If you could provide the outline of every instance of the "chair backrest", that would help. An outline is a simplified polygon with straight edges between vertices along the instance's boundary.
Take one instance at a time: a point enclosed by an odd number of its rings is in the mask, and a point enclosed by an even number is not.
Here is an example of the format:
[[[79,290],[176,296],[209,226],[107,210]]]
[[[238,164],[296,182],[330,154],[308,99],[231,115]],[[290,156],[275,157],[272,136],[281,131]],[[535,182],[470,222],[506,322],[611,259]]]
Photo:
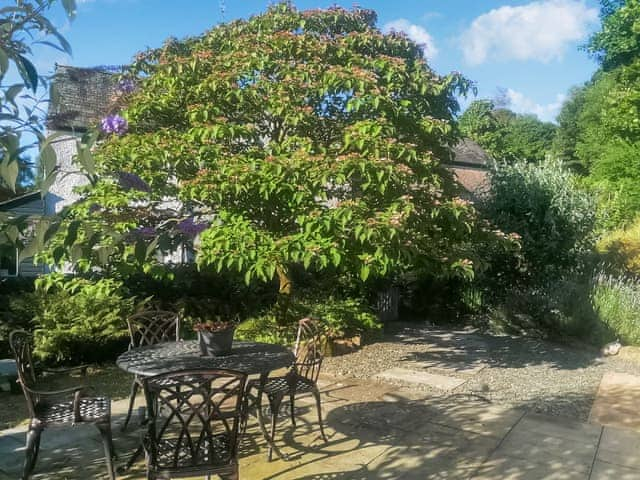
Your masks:
[[[127,320],[130,336],[130,348],[134,348],[171,341],[176,341],[180,339],[180,315],[174,312],[158,310],[151,310],[132,315]]]
[[[9,343],[15,358],[18,375],[18,380],[21,386],[26,399],[29,412],[32,418],[35,417],[35,406],[38,400],[32,394],[30,390],[35,387],[36,380],[34,364],[32,354],[32,335],[26,331],[20,330],[15,330],[10,333],[9,338]]]
[[[308,380],[315,382],[317,381],[323,359],[323,333],[320,321],[309,318],[304,318],[299,321],[294,353],[296,359],[294,367],[297,373]]]
[[[167,373],[145,379],[144,387],[149,413],[148,431],[145,440],[145,448],[149,455],[150,467],[156,470],[182,470],[195,474],[201,472],[205,474],[208,468],[226,465],[236,460],[239,437],[239,430],[243,412],[245,386],[247,375],[241,372],[219,369],[200,369]]]

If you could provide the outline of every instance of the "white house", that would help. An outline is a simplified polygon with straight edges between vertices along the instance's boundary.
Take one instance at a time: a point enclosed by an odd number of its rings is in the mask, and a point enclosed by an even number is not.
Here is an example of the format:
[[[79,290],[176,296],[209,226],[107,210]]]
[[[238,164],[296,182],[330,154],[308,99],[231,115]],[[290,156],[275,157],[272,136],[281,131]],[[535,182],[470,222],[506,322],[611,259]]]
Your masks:
[[[39,190],[0,202],[0,211],[10,212],[16,215],[27,215],[36,217],[58,213],[66,206],[77,200],[78,196],[74,192],[75,187],[85,184],[88,180],[73,167],[73,158],[76,153],[76,142],[88,128],[95,126],[107,115],[117,92],[117,80],[114,75],[98,68],[82,68],[57,65],[51,87],[52,95],[47,121],[47,135],[59,134],[52,144],[56,153],[59,172],[55,181],[43,199]],[[45,272],[46,267],[34,264],[31,258],[19,261],[19,252],[12,249],[1,249],[0,254],[0,276],[36,276]]]
[[[97,68],[85,68],[57,65],[52,84],[52,97],[47,120],[47,134],[61,134],[52,145],[56,153],[59,172],[54,183],[50,188],[45,198],[46,213],[52,214],[60,212],[63,208],[77,200],[74,188],[87,182],[86,178],[77,172],[73,164],[73,158],[76,153],[76,142],[89,128],[97,125],[108,114],[117,91],[117,80],[113,74]]]

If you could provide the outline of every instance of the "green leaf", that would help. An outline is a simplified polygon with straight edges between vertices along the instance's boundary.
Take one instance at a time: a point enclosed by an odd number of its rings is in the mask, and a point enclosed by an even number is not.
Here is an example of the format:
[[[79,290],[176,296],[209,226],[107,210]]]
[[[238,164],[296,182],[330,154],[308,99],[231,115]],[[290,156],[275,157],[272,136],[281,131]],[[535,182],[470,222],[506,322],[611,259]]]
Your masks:
[[[11,157],[7,157],[0,165],[0,176],[13,192],[15,192],[16,184],[17,179],[19,174],[19,162]]]
[[[47,177],[55,168],[57,164],[57,158],[56,153],[52,146],[47,143],[42,149],[40,153],[40,163],[44,168],[44,173]]]
[[[370,267],[367,265],[363,265],[361,268],[360,273],[360,277],[362,281],[366,281],[368,278],[370,274]]]
[[[7,71],[9,67],[9,58],[7,54],[4,50],[4,49],[0,48],[0,78],[2,78]]]
[[[57,170],[54,170],[41,181],[40,184],[41,197],[44,198],[48,192],[50,188],[55,182],[58,172]]]
[[[75,243],[77,239],[78,235],[78,231],[81,224],[80,220],[73,220],[69,225],[67,229],[67,233],[64,242],[65,247],[69,247]]]
[[[16,96],[21,92],[25,85],[21,84],[15,84],[8,88],[5,93],[5,98],[6,96],[7,101],[14,103],[15,99]]]
[[[147,246],[144,240],[143,239],[139,239],[135,244],[134,255],[138,263],[143,264],[145,261],[147,257],[146,252],[147,254]]]
[[[16,63],[20,74],[28,88],[30,88],[33,92],[37,92],[38,82],[38,75],[37,71],[29,59],[21,55],[18,55],[18,59]]]

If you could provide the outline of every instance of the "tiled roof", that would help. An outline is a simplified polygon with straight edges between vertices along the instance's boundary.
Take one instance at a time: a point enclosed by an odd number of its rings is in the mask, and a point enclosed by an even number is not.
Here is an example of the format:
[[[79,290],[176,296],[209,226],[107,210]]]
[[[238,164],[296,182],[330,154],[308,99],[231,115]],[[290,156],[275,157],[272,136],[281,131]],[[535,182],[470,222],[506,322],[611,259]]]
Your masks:
[[[457,180],[464,188],[464,189],[473,194],[481,194],[488,186],[488,172],[485,170],[473,168],[461,167],[454,167],[450,169],[452,170]]]
[[[115,75],[96,68],[85,68],[57,65],[52,84],[52,99],[49,110],[47,124],[49,130],[84,131],[89,127],[95,125],[108,113],[116,91],[117,83]]]

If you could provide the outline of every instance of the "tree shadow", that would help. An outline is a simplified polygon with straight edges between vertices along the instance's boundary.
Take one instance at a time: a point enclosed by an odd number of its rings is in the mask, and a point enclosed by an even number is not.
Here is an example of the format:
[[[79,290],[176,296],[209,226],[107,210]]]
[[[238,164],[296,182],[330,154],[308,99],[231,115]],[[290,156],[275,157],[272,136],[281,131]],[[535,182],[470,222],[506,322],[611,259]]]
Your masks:
[[[554,344],[553,342],[527,337],[490,335],[466,330],[454,330],[425,327],[404,327],[385,340],[416,348],[404,355],[400,361],[421,363],[426,368],[435,368],[464,372],[483,366],[511,368],[524,368],[529,366],[543,364],[553,369],[572,370],[583,368],[594,364],[600,355],[596,349],[577,348],[567,345]]]
[[[296,407],[297,427],[293,428],[286,410],[282,410],[276,433],[276,442],[290,457],[289,461],[266,462],[266,445],[254,421],[241,440],[239,451],[242,478],[273,480],[297,479],[308,480],[429,479],[464,478],[524,480],[530,478],[562,478],[583,473],[586,480],[593,466],[597,465],[596,450],[606,440],[601,427],[578,422],[574,419],[534,414],[541,402],[553,406],[563,406],[568,402],[580,403],[589,400],[581,393],[540,397],[512,405],[495,404],[480,395],[458,394],[436,397],[426,395],[410,400],[398,393],[385,393],[383,398],[362,401],[352,396],[348,385],[334,385],[323,391],[323,405],[328,442],[324,443],[320,437],[315,410],[311,399],[301,398]],[[102,448],[97,432],[73,428],[44,434],[41,454],[34,479],[63,479],[106,478]],[[113,430],[121,464],[138,445],[143,428],[133,429],[124,434],[119,431],[116,415]],[[638,409],[631,397],[612,392],[618,400],[615,409],[633,412]],[[121,479],[144,478],[144,464],[140,462]],[[16,468],[21,463],[23,450],[17,446],[14,452]],[[640,424],[624,423],[620,426],[640,428]],[[640,442],[640,433],[633,433],[636,442]],[[20,470],[12,469],[6,473],[11,475]],[[606,468],[617,468],[604,462]]]

